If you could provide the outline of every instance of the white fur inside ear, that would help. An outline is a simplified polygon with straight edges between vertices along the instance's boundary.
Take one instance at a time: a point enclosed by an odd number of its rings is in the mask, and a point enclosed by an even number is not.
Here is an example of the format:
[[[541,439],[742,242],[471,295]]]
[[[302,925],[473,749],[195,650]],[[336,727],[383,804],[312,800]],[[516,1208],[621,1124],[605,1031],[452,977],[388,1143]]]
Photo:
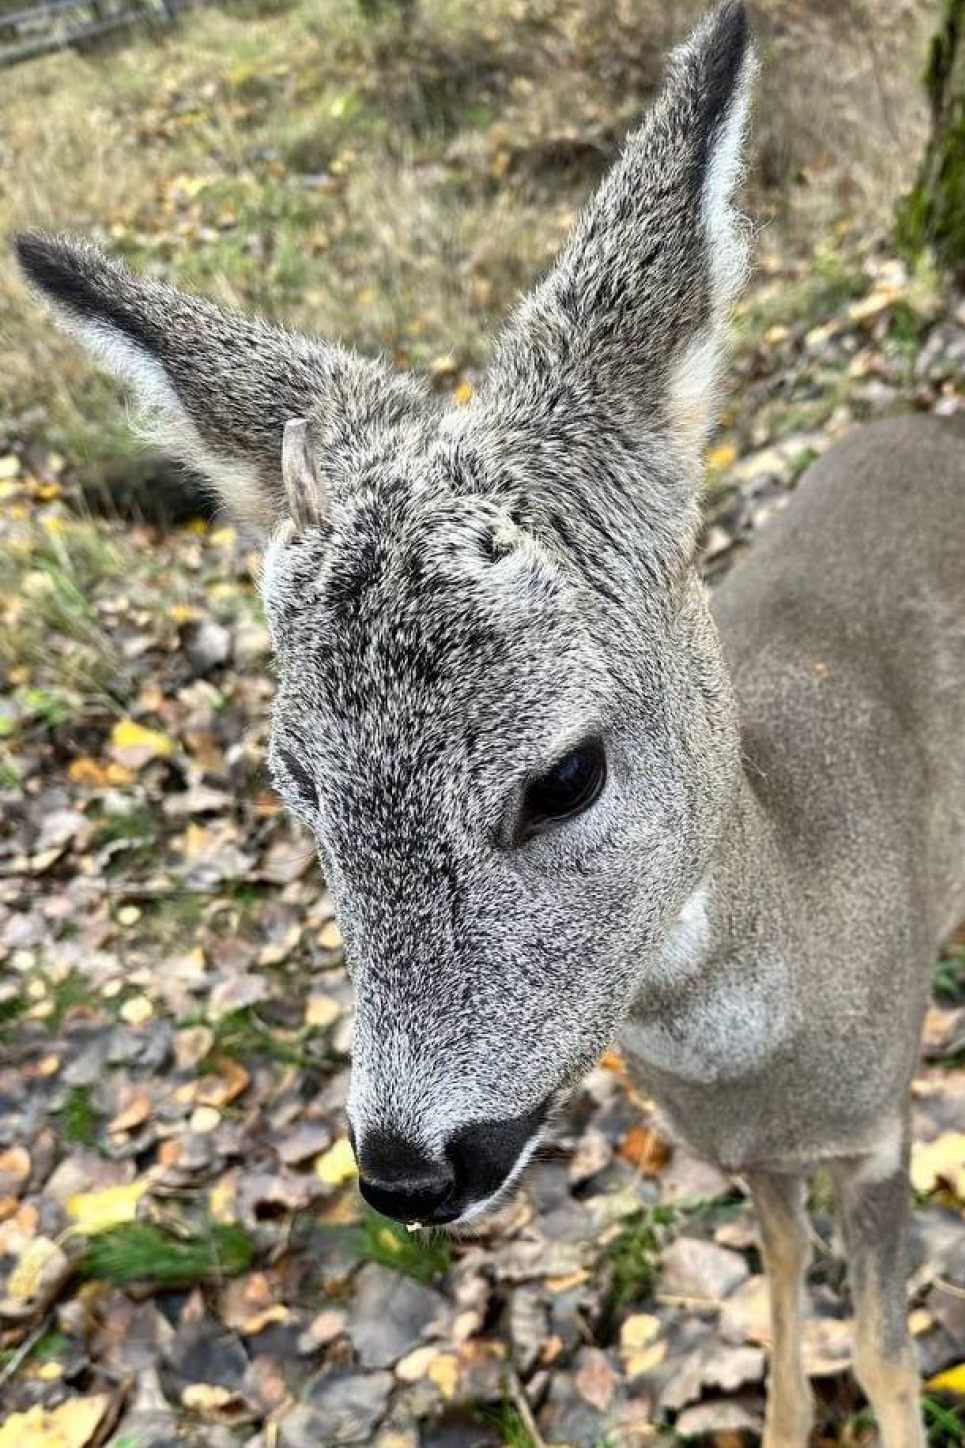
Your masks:
[[[714,417],[722,343],[718,327],[712,324],[689,344],[674,366],[668,384],[668,413],[673,438],[688,452],[699,453],[705,442]]]
[[[133,387],[144,404],[153,411],[179,411],[177,396],[159,362],[120,331],[103,322],[67,317],[64,324],[108,371]]]
[[[713,310],[719,316],[729,310],[745,281],[748,262],[748,225],[733,204],[734,195],[743,177],[745,165],[745,142],[757,63],[753,50],[748,50],[725,118],[718,129],[711,151],[703,184],[702,207],[709,254]]]
[[[212,482],[219,497],[232,513],[262,530],[271,524],[271,513],[265,514],[264,494],[256,467],[250,462],[218,453],[207,443],[183,408],[161,364],[154,357],[119,330],[104,322],[67,316],[64,325],[108,371],[132,387],[144,410],[143,416],[131,420],[135,429],[144,439],[169,452]]]
[[[749,247],[748,224],[734,205],[734,195],[744,175],[744,147],[757,62],[752,50],[745,59],[730,105],[713,143],[702,190],[702,208],[710,271],[711,315],[706,329],[690,342],[673,367],[669,381],[668,408],[675,437],[686,450],[698,454],[706,441],[716,410],[719,367],[725,347],[728,316],[747,276]]]

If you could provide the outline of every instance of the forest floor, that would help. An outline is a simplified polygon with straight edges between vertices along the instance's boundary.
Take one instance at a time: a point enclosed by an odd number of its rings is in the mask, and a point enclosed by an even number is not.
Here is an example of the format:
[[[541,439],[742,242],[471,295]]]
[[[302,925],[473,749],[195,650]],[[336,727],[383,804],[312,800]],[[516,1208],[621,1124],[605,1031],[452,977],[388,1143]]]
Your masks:
[[[317,1447],[345,1442],[387,1448],[624,1448],[695,1440],[726,1448],[756,1440],[761,1420],[767,1325],[757,1226],[743,1189],[674,1145],[611,1053],[579,1092],[516,1199],[471,1239],[411,1234],[360,1208],[343,1111],[349,1065],[351,998],[333,912],[308,839],[281,814],[263,763],[272,677],[254,583],[258,560],[229,526],[199,515],[175,527],[90,514],[77,500],[106,459],[132,467],[115,398],[31,310],[11,275],[0,273],[9,294],[0,435],[0,1448]],[[580,189],[614,141],[593,119],[622,113],[608,93],[580,92],[562,156],[577,168],[548,198],[531,171],[535,142],[558,124],[535,108],[533,75],[567,39],[553,5],[516,7],[533,40],[525,66],[501,47],[470,132],[433,120],[388,200],[405,213],[361,239],[358,219],[388,181],[384,117],[418,93],[388,89],[381,109],[356,49],[383,30],[336,32],[310,122],[297,97],[320,76],[307,3],[293,10],[304,46],[255,15],[228,49],[225,17],[204,13],[188,41],[112,57],[110,94],[95,58],[85,62],[77,107],[94,105],[104,129],[78,136],[58,87],[69,61],[42,62],[0,122],[0,148],[23,144],[31,97],[39,139],[23,165],[20,196],[57,221],[40,172],[61,144],[92,187],[65,180],[72,218],[138,262],[239,301],[335,330],[429,371],[439,388],[466,396],[479,375],[485,326],[558,239]],[[805,251],[765,234],[755,284],[738,320],[731,400],[709,452],[704,560],[710,581],[735,563],[814,457],[856,421],[907,409],[953,413],[965,405],[965,306],[848,222]],[[923,1402],[934,1448],[965,1442],[965,937],[939,960],[914,1099],[915,1258],[910,1313],[924,1372]],[[819,1443],[868,1445],[874,1429],[851,1376],[844,1266],[832,1236],[829,1185],[819,1176],[811,1194],[815,1234],[806,1353],[819,1403]],[[307,149],[260,152],[271,107],[288,99]],[[140,190],[105,194],[129,144],[145,148]],[[443,91],[462,116],[479,73],[478,48],[464,81]],[[437,233],[440,194],[472,213]],[[230,144],[238,168],[216,175],[204,158]],[[383,170],[358,165],[370,123]],[[452,6],[457,48],[476,22]],[[426,37],[405,41],[424,60]]]

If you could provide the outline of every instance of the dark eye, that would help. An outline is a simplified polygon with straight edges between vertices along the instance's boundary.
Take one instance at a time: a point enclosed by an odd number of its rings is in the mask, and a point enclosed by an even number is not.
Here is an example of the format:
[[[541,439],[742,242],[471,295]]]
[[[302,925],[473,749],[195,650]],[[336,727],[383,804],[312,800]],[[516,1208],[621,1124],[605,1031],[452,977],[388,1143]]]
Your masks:
[[[317,807],[318,799],[316,787],[311,775],[305,767],[291,751],[285,748],[278,748],[276,752],[279,759],[304,802],[311,808]]]
[[[572,818],[588,809],[600,795],[606,779],[606,755],[600,740],[587,740],[567,753],[545,774],[529,781],[525,790],[522,808],[516,830],[516,843],[520,843],[551,828],[554,824]]]

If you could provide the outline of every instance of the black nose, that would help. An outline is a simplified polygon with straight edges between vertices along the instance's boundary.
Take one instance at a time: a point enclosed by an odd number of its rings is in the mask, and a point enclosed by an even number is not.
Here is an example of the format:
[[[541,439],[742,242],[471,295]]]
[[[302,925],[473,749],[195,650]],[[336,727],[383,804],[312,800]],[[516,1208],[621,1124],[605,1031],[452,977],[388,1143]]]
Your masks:
[[[542,1124],[550,1104],[549,1099],[534,1110],[518,1117],[472,1123],[450,1137],[442,1159],[433,1160],[421,1149],[390,1130],[367,1130],[357,1150],[360,1192],[366,1201],[380,1213],[402,1221],[438,1225],[453,1221],[468,1209],[496,1195],[510,1177],[521,1155]]]
[[[367,1132],[357,1153],[359,1165],[359,1188],[364,1199],[378,1212],[401,1221],[437,1225],[453,1220],[461,1212],[455,1201],[455,1173],[448,1160],[434,1162],[420,1149],[396,1134],[386,1131]]]

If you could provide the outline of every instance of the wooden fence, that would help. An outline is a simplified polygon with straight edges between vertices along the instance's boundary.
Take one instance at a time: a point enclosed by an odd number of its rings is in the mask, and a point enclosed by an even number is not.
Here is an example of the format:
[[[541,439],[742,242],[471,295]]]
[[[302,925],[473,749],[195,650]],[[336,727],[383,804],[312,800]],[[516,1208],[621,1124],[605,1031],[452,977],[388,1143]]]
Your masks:
[[[173,22],[180,11],[204,0],[44,0],[40,4],[16,10],[0,9],[0,67],[10,66],[58,49],[83,46],[113,33],[137,26],[167,26]]]

